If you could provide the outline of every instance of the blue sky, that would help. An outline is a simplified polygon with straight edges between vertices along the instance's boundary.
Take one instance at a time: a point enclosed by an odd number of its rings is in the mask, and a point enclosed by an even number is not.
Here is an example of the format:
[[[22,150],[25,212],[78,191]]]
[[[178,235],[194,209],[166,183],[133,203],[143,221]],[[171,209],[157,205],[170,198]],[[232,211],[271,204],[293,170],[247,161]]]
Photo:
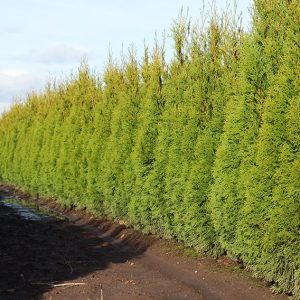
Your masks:
[[[103,70],[106,61],[109,47],[115,57],[119,57],[122,48],[127,49],[132,43],[136,46],[138,55],[142,53],[144,41],[151,45],[156,31],[159,37],[164,31],[168,32],[171,24],[178,14],[181,8],[188,8],[190,16],[195,20],[199,18],[202,5],[202,0],[153,0],[149,1],[127,0],[37,0],[0,0],[1,7],[0,16],[0,112],[7,108],[15,98],[24,98],[28,91],[41,89],[49,79],[56,77],[61,78],[72,71],[77,69],[82,58],[86,57],[91,67],[99,72]],[[238,10],[242,12],[245,26],[250,23],[249,10],[252,0],[237,0]],[[217,7],[225,10],[227,3],[234,4],[233,0],[216,0]],[[209,0],[203,0],[206,7],[209,8]],[[170,40],[167,40],[167,47],[171,49]]]

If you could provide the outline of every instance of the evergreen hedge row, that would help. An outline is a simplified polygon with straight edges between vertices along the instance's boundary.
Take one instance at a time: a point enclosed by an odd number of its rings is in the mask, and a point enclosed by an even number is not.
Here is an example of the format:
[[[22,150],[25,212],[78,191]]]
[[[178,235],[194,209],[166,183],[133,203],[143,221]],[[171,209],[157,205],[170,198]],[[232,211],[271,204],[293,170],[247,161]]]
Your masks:
[[[241,261],[258,276],[273,282],[276,291],[290,293],[300,299],[300,7],[297,0],[256,0],[253,9],[252,29],[243,33],[235,16],[212,14],[209,22],[194,27],[182,13],[171,29],[174,42],[174,57],[170,62],[166,62],[163,46],[156,41],[151,51],[146,46],[142,61],[138,61],[133,49],[122,57],[122,63],[116,63],[110,56],[105,72],[99,77],[92,73],[86,64],[82,64],[77,74],[59,84],[49,84],[43,93],[30,93],[25,102],[16,104],[0,118],[0,175],[2,181],[14,184],[31,192],[55,198],[66,206],[83,207],[115,220],[123,220],[142,231],[180,240],[201,252],[216,256],[226,254]]]

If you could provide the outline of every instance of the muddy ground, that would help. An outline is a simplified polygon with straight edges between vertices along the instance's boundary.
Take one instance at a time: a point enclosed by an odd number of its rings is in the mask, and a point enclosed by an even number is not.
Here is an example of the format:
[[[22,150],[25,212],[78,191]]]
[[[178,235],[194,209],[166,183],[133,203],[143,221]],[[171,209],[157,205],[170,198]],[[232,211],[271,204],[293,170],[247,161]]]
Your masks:
[[[53,217],[36,220],[27,219],[19,215],[16,210],[4,205],[0,200],[0,299],[25,299],[79,300],[88,299],[93,300],[130,299],[206,299],[210,300],[221,299],[233,300],[238,299],[248,300],[275,299],[288,299],[288,296],[272,294],[270,289],[264,282],[251,278],[249,273],[241,269],[240,265],[231,261],[225,257],[218,260],[207,258],[196,258],[190,257],[193,252],[174,242],[158,239],[152,236],[146,236],[131,229],[126,229],[124,225],[98,219],[84,211],[76,211],[64,209],[51,200],[39,199],[38,205],[43,208],[60,214],[60,218]],[[28,201],[35,200],[26,194],[15,190],[8,186],[0,185],[0,198],[18,197]]]

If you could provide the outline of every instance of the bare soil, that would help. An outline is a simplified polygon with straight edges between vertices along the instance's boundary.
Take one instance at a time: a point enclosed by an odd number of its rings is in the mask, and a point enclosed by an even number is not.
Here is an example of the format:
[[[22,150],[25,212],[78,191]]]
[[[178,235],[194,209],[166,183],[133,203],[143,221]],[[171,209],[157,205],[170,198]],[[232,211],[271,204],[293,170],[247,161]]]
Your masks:
[[[6,185],[0,185],[0,198],[12,196],[31,202],[35,201],[40,207],[49,211],[59,213],[63,218],[46,218],[38,221],[24,218],[17,214],[15,210],[0,203],[0,299],[24,299],[79,300],[88,299],[92,300],[131,299],[206,299],[210,300],[221,299],[235,300],[288,299],[286,295],[274,295],[266,283],[252,278],[239,264],[225,257],[216,260],[209,258],[196,258],[190,257],[193,252],[173,241],[168,241],[145,235],[128,228],[123,224],[118,224],[105,220],[100,220],[83,210],[68,210],[61,207],[53,200],[45,199],[35,199],[29,195]]]

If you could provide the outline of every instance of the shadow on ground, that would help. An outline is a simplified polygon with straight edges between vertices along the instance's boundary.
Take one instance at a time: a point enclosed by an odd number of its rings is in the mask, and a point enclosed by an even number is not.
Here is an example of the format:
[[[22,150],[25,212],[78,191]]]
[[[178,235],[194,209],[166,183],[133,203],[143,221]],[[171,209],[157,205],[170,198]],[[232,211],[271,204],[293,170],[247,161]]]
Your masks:
[[[113,245],[105,239],[99,237],[92,231],[87,229],[86,226],[79,226],[66,221],[51,219],[40,221],[25,220],[15,213],[13,209],[6,207],[0,200],[0,217],[1,221],[0,228],[0,299],[39,299],[41,295],[53,287],[50,285],[74,280],[96,270],[103,270],[108,267],[111,262],[116,263],[124,263],[133,257],[141,255],[146,249],[145,246],[130,250],[122,251],[118,245]],[[120,227],[116,226],[109,234],[110,237],[121,231],[123,227],[121,224]],[[108,231],[113,229],[106,225],[104,229]],[[133,238],[138,245],[138,237],[133,237]]]

